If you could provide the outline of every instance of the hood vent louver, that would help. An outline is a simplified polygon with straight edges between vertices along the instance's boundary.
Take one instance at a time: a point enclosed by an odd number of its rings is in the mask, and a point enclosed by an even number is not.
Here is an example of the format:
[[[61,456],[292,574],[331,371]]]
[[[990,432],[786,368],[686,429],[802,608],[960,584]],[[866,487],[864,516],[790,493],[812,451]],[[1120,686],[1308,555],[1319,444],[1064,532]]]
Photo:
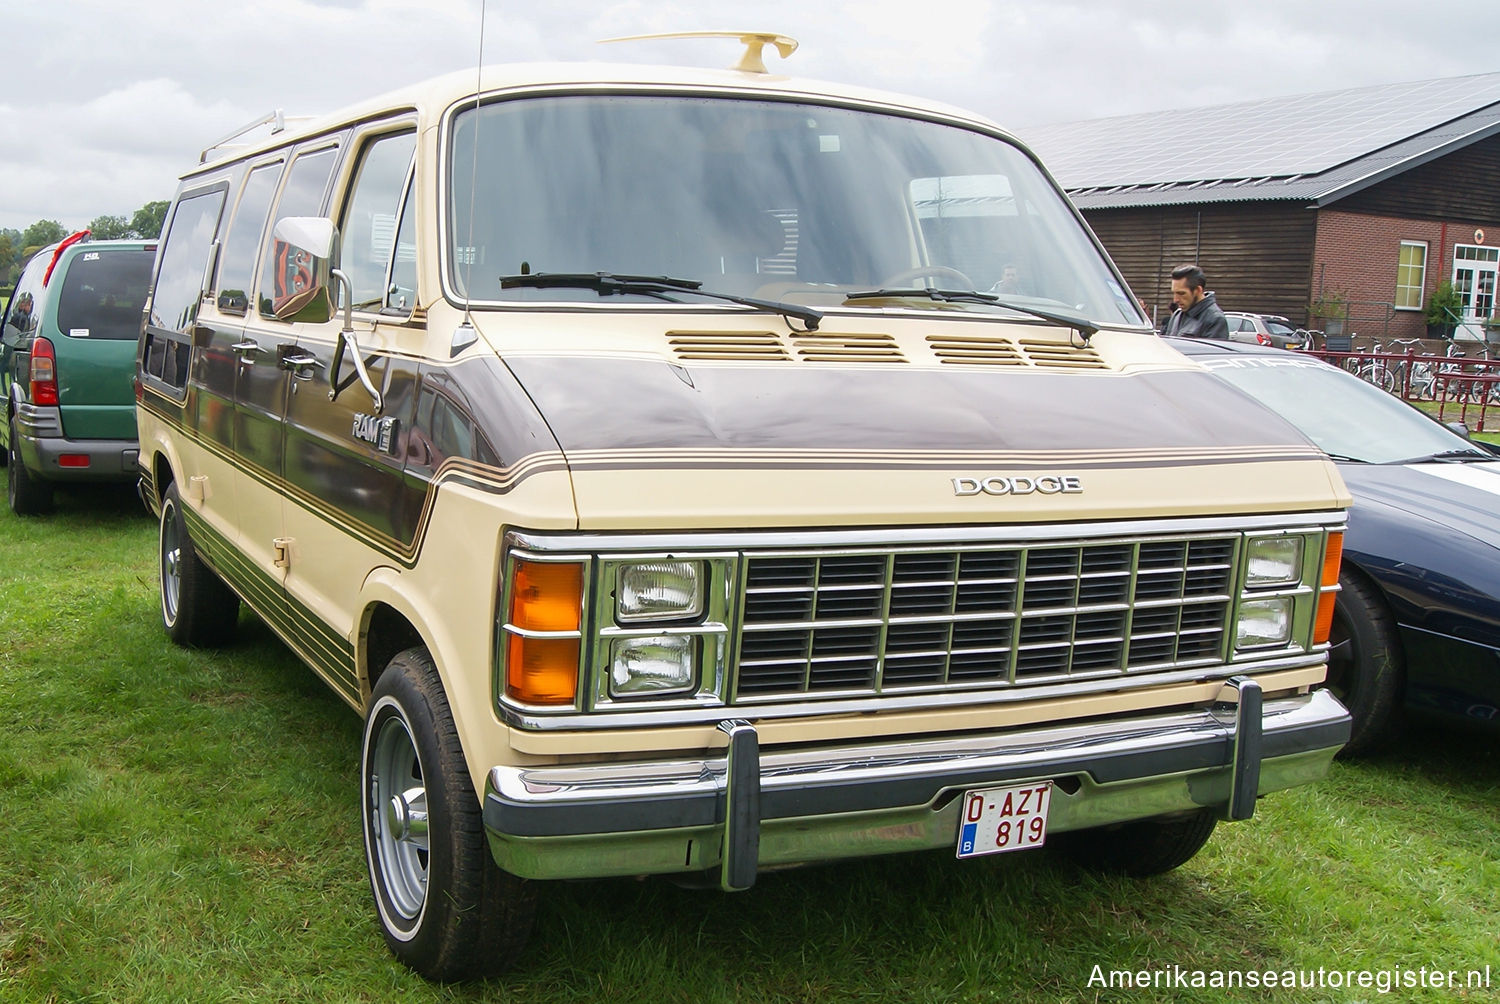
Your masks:
[[[843,334],[819,332],[792,336],[791,342],[798,357],[808,362],[838,362],[903,363],[907,362],[892,336],[884,334]]]
[[[675,355],[681,360],[768,361],[789,361],[791,357],[775,334],[770,332],[668,332],[668,340]]]
[[[1029,339],[1020,339],[1021,348],[1033,365],[1051,368],[1080,369],[1108,369],[1107,365],[1093,348]]]
[[[998,366],[1023,366],[1027,364],[1019,349],[1010,339],[979,337],[945,336],[929,336],[927,340],[935,355],[944,363]]]
[[[1052,369],[1109,369],[1107,365],[1094,349],[1035,339],[1010,340],[1006,337],[928,336],[927,341],[935,356],[944,364],[1012,367],[1023,366]]]

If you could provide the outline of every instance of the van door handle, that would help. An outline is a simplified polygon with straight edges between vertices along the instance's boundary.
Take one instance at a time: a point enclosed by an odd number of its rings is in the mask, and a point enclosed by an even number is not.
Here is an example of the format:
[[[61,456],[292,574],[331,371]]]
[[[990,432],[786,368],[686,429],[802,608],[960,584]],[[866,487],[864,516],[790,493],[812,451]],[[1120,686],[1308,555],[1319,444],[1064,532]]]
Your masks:
[[[231,350],[235,353],[244,356],[250,356],[263,350],[257,341],[251,340],[246,340],[232,345]]]
[[[310,354],[296,354],[282,357],[279,362],[279,367],[292,372],[295,378],[306,380],[313,378],[312,370],[323,367],[325,364],[315,356]]]

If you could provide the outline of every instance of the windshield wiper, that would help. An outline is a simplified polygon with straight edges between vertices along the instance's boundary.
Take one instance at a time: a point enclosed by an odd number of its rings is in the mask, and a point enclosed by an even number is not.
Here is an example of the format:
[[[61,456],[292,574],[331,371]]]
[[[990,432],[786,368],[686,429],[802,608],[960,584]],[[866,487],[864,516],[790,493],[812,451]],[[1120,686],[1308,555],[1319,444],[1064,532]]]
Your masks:
[[[590,289],[602,295],[649,295],[671,300],[668,294],[687,293],[739,304],[801,320],[809,331],[816,330],[824,315],[818,310],[788,303],[702,289],[702,281],[672,277],[624,274],[605,272],[583,273],[537,273],[500,276],[500,288],[563,288]]]
[[[1496,460],[1497,456],[1476,448],[1465,448],[1444,451],[1393,462],[1397,464],[1404,464],[1428,462],[1457,463],[1480,462],[1492,462]]]
[[[1047,310],[1011,302],[993,294],[972,290],[948,290],[926,287],[882,289],[850,292],[846,296],[846,300],[887,298],[916,298],[921,297],[940,302],[977,302],[1023,313],[1077,330],[1086,341],[1099,330],[1098,326],[1084,316],[1068,312]]]

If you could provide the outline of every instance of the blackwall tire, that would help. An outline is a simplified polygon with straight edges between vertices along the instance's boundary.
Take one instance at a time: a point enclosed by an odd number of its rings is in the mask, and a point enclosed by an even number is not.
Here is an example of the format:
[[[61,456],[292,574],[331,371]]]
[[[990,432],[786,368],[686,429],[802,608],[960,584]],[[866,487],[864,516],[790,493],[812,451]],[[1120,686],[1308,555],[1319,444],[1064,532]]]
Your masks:
[[[1135,877],[1148,877],[1175,869],[1194,857],[1211,836],[1217,821],[1214,812],[1207,809],[1188,815],[1140,820],[1115,826],[1066,832],[1048,840],[1081,865],[1104,872]]]
[[[430,980],[448,982],[489,976],[509,968],[521,954],[531,933],[536,887],[501,870],[491,857],[483,826],[481,811],[437,669],[426,649],[414,647],[393,658],[375,685],[364,731],[361,758],[363,836],[370,883],[384,939],[399,961]]]
[[[227,643],[234,638],[239,608],[239,599],[198,556],[187,529],[176,484],[172,482],[163,497],[160,512],[158,563],[162,620],[169,637],[177,644],[192,647],[216,647]]]
[[[19,453],[18,427],[13,416],[9,423],[10,442],[7,451],[7,500],[10,508],[16,515],[23,516],[41,515],[51,511],[53,502],[53,486],[48,482],[38,478],[28,471]]]
[[[1351,737],[1339,756],[1356,756],[1373,751],[1391,739],[1399,731],[1399,712],[1404,673],[1404,661],[1394,621],[1377,590],[1359,571],[1346,568],[1340,574],[1341,591],[1337,596],[1331,632],[1328,676],[1325,687],[1345,705],[1352,717]]]

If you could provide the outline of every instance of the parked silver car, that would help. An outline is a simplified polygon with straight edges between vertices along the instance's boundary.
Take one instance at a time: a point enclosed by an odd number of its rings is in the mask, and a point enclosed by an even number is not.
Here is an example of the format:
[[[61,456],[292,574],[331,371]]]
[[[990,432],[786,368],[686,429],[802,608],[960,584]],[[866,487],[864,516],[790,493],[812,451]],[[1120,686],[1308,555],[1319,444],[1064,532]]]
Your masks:
[[[1306,346],[1308,339],[1308,331],[1295,327],[1285,316],[1237,312],[1225,312],[1229,330],[1229,339],[1233,341],[1265,345],[1285,349],[1300,349]]]

